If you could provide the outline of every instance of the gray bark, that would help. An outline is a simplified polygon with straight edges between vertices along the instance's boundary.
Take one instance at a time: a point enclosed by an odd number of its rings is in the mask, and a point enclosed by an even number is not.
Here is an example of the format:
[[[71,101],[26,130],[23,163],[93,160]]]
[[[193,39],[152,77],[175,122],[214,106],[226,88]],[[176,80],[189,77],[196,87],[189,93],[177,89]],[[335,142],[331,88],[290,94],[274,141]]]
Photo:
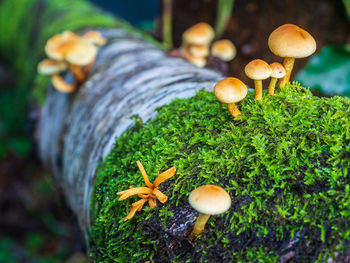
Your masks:
[[[175,98],[187,98],[193,96],[200,89],[212,90],[216,82],[224,77],[220,74],[207,69],[198,68],[179,58],[171,58],[151,44],[145,42],[138,37],[119,29],[104,29],[100,32],[109,39],[108,44],[100,48],[97,59],[86,82],[80,88],[78,92],[69,95],[60,93],[50,87],[47,94],[47,99],[42,111],[38,129],[39,133],[39,148],[40,156],[45,165],[52,171],[57,181],[62,188],[73,211],[77,216],[82,230],[90,226],[90,199],[97,168],[110,151],[116,138],[135,123],[129,118],[134,115],[139,115],[145,123],[155,116],[155,108],[169,103]]]

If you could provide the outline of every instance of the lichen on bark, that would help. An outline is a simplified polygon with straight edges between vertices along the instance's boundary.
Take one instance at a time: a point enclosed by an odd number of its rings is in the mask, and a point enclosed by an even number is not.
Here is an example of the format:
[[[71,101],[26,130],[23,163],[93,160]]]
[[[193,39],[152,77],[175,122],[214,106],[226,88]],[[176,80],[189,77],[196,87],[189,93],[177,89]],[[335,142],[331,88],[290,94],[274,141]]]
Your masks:
[[[243,115],[234,120],[227,110],[226,105],[220,104],[211,92],[201,91],[193,98],[173,100],[169,105],[159,108],[156,118],[146,123],[138,122],[117,139],[112,150],[98,170],[92,204],[92,226],[90,236],[91,255],[95,262],[182,262],[245,262],[252,261],[275,262],[279,259],[291,257],[291,262],[325,261],[346,249],[350,240],[350,186],[349,182],[350,154],[350,99],[341,97],[325,98],[315,97],[307,90],[294,83],[270,96],[265,93],[263,101],[255,101],[252,91],[239,105]],[[203,234],[193,242],[186,239],[198,214],[188,205],[187,196],[195,187],[210,183],[220,185],[229,192],[233,202],[230,210],[224,214],[210,218]],[[137,169],[136,160],[141,160],[152,181],[160,171],[176,165],[177,171],[175,176],[159,187],[170,199],[164,204],[160,204],[154,209],[145,208],[129,221],[123,221],[134,198],[120,202],[115,192],[143,185],[142,178]]]

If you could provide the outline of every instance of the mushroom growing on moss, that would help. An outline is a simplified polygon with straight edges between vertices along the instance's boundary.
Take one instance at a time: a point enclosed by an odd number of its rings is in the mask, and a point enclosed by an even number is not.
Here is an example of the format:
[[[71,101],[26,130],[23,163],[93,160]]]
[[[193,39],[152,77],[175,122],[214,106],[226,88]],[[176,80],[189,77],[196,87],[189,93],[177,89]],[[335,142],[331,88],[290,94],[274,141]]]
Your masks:
[[[211,215],[215,215],[220,214],[226,212],[230,208],[231,204],[231,199],[229,195],[222,187],[214,185],[204,185],[197,188],[190,193],[189,200],[189,204],[196,210],[200,213],[196,221],[193,229],[188,238],[194,239],[203,231],[207,221]]]
[[[241,115],[241,113],[234,103],[236,103],[242,100],[246,97],[248,90],[246,86],[243,82],[236,78],[232,77],[228,78],[226,78],[220,81],[215,85],[214,89],[214,93],[217,98],[220,102],[227,103],[228,105],[228,109],[230,113],[234,118],[240,115]]]
[[[284,58],[283,65],[286,71],[285,77],[279,80],[279,84],[283,86],[289,82],[290,77],[294,64],[295,58],[302,58],[307,57],[314,53],[316,49],[316,43],[314,38],[306,31],[295,25],[291,24],[286,24],[279,27],[272,32],[269,37],[268,41],[268,45],[272,53],[276,55]]]
[[[255,90],[255,99],[257,100],[261,100],[262,98],[262,91],[263,89],[262,84],[262,80],[266,79],[270,77],[272,71],[270,65],[268,64],[264,61],[260,59],[255,59],[247,64],[245,68],[245,73],[249,78],[254,80]]]
[[[271,80],[268,89],[268,94],[270,95],[274,95],[275,86],[276,86],[277,79],[279,79],[285,76],[286,74],[286,72],[284,68],[280,63],[276,62],[275,62],[271,64],[270,65],[272,71],[271,74]]]
[[[230,40],[224,40],[226,39],[222,40],[219,40],[213,43],[212,47],[211,48],[211,54],[216,57],[222,60],[227,62],[233,60],[236,55],[236,49],[234,45]]]

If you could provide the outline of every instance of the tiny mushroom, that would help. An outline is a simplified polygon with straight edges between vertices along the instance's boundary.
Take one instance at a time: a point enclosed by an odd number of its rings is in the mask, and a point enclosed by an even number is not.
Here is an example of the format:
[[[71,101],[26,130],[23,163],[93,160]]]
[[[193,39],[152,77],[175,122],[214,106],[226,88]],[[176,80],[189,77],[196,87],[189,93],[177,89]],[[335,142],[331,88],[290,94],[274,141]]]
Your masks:
[[[272,53],[276,55],[284,58],[283,65],[286,71],[285,77],[279,80],[279,84],[283,86],[289,82],[290,77],[294,64],[295,58],[302,58],[307,57],[314,53],[316,49],[316,43],[314,38],[306,31],[295,25],[291,24],[286,24],[279,27],[272,32],[269,37],[268,41],[268,45]]]
[[[188,44],[203,45],[209,46],[215,35],[213,28],[208,24],[203,22],[202,22],[193,26],[186,30],[183,34],[183,43],[184,45]]]
[[[51,75],[55,74],[60,73],[68,69],[68,64],[62,61],[51,60],[49,59],[45,59],[39,63],[38,66],[38,71],[40,74],[47,75]]]
[[[209,54],[209,47],[206,45],[189,45],[188,48],[189,53],[193,56],[198,57],[207,57]]]
[[[262,89],[263,91],[262,84],[262,80],[266,79],[270,77],[272,71],[270,65],[268,64],[264,61],[259,59],[255,59],[247,64],[245,68],[245,73],[249,78],[254,80],[255,88],[255,99],[257,100],[261,100],[262,98]]]
[[[52,82],[55,88],[62,92],[73,92],[78,84],[84,81],[88,72],[94,61],[97,54],[97,47],[84,38],[77,35],[70,31],[66,31],[61,34],[58,34],[48,39],[45,48],[46,55],[52,60],[44,59],[38,66],[39,73],[44,74],[53,75]],[[71,70],[76,80],[74,84],[65,83],[64,79],[57,74],[68,69]],[[86,38],[94,38],[90,35],[95,35],[95,39],[97,39],[96,33],[91,33]],[[85,66],[85,68],[81,67]]]
[[[228,109],[231,115],[234,117],[241,115],[241,113],[234,103],[236,103],[242,100],[246,97],[248,90],[246,86],[243,82],[238,79],[233,77],[229,77],[222,80],[217,83],[214,88],[214,93],[218,100],[224,103],[228,103]]]
[[[233,43],[229,40],[219,40],[215,42],[214,43],[211,48],[211,54],[216,57],[217,57],[222,60],[227,62],[233,60],[236,55],[236,49]]]
[[[270,66],[272,70],[271,76],[271,80],[268,89],[268,94],[270,95],[274,95],[275,86],[276,86],[277,79],[279,79],[285,76],[286,74],[285,68],[279,63],[277,62],[273,62],[275,63],[270,64]]]
[[[83,38],[92,44],[98,46],[105,45],[107,43],[107,39],[103,37],[102,36],[100,32],[98,31],[90,30],[92,31],[89,31],[82,36]]]
[[[190,193],[189,200],[189,204],[196,210],[200,213],[196,221],[193,229],[188,238],[194,239],[203,231],[207,221],[211,215],[215,215],[220,214],[226,212],[230,208],[231,204],[231,199],[229,195],[222,187],[214,185],[204,185],[197,188]]]
[[[195,65],[200,67],[204,67],[206,63],[206,58],[209,53],[209,48],[210,44],[214,37],[214,31],[210,25],[206,23],[199,23],[186,30],[183,34],[183,40],[182,49],[184,53],[185,58],[190,62]]]

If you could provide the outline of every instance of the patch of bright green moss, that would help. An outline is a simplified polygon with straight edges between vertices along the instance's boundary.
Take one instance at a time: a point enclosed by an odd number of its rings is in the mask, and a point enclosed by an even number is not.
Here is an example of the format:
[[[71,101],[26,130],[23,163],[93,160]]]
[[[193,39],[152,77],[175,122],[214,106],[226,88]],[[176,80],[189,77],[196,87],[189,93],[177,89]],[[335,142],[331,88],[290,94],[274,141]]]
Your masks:
[[[350,244],[350,186],[349,182],[350,154],[350,99],[341,97],[325,98],[315,97],[307,90],[295,83],[269,97],[265,92],[263,101],[255,101],[252,91],[239,105],[243,115],[234,120],[227,111],[227,106],[218,102],[212,93],[201,91],[191,99],[176,99],[171,104],[158,109],[158,116],[146,124],[138,123],[116,140],[114,148],[99,169],[92,202],[93,222],[91,237],[91,254],[95,262],[144,262],[148,260],[156,262],[275,262],[278,258],[291,250],[295,252],[294,262],[326,261],[336,249],[340,251]],[[230,194],[233,202],[230,210],[224,214],[210,218],[203,234],[192,243],[183,238],[172,237],[169,231],[171,218],[179,214],[181,207],[187,207],[188,194],[197,187],[205,184],[216,184],[225,188]],[[116,192],[144,185],[141,175],[136,166],[137,159],[142,162],[152,182],[158,173],[173,166],[177,168],[177,174],[159,187],[169,198],[168,202],[160,204],[153,210],[146,206],[129,221],[123,221],[131,204],[140,198],[134,197],[119,202]]]

